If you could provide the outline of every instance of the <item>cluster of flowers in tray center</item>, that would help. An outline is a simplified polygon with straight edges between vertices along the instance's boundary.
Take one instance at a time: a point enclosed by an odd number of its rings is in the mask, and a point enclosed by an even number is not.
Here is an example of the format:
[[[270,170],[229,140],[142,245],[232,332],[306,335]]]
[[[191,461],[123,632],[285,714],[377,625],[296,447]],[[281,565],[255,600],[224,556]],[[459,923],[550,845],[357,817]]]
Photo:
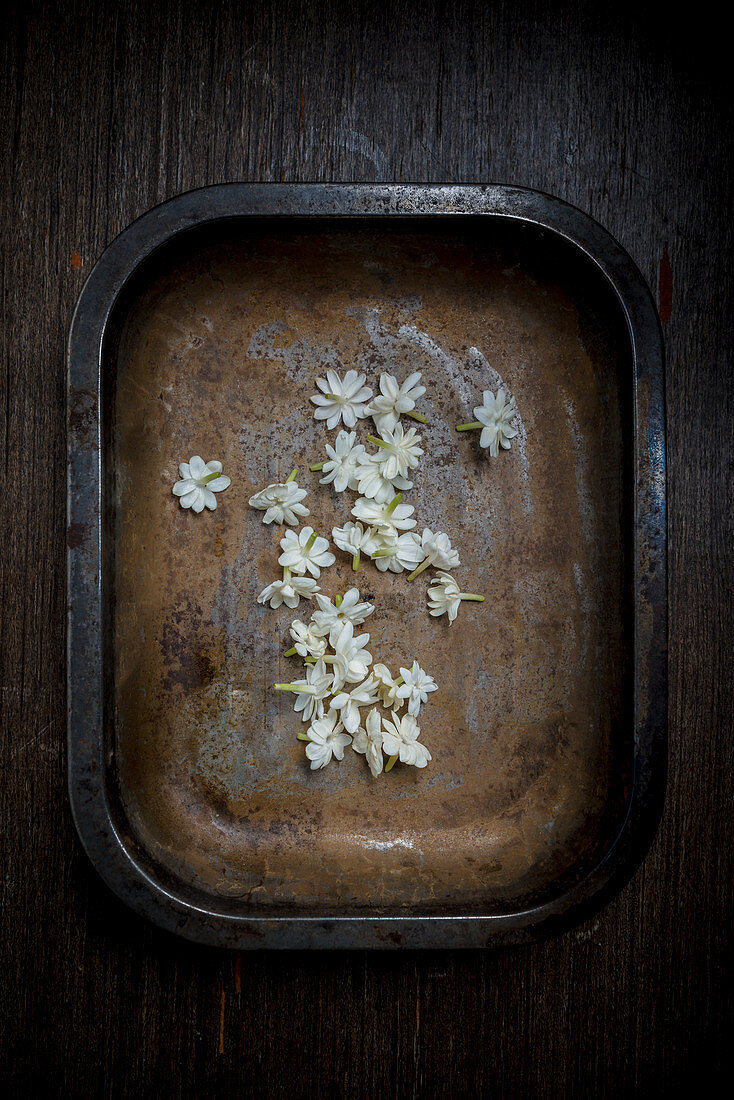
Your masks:
[[[438,685],[414,660],[394,678],[385,664],[376,663],[367,649],[371,635],[354,633],[375,608],[361,599],[357,587],[331,600],[319,588],[320,572],[336,562],[328,541],[306,525],[298,533],[288,530],[280,542],[282,577],[267,585],[258,598],[258,603],[295,609],[304,597],[319,605],[308,623],[295,618],[290,629],[294,645],[285,656],[300,656],[306,664],[305,677],[275,685],[276,690],[296,693],[294,708],[310,726],[299,738],[307,742],[306,753],[313,769],[324,767],[333,758],[342,760],[347,746],[364,755],[374,777],[391,768],[396,760],[422,769],[432,756],[419,739],[418,712]],[[329,430],[344,424],[333,443],[325,443],[326,460],[310,465],[311,472],[321,472],[320,483],[341,494],[350,489],[359,494],[350,511],[353,518],[332,529],[333,544],[348,555],[356,573],[363,557],[371,559],[379,571],[408,572],[409,582],[431,566],[438,576],[428,591],[429,614],[455,620],[462,600],[483,601],[483,596],[461,592],[451,573],[461,562],[448,534],[426,528],[419,534],[412,504],[403,503],[403,493],[413,488],[411,477],[424,453],[421,434],[416,426],[403,427],[401,415],[425,425],[427,419],[415,410],[416,403],[425,393],[420,371],[410,374],[401,385],[391,374],[382,374],[377,397],[365,384],[365,375],[349,369],[342,379],[334,369],[315,381],[319,392],[312,397],[315,420],[324,420]],[[310,513],[294,469],[284,482],[270,485],[250,497],[249,505],[264,511],[263,522],[295,526]],[[495,454],[499,446],[507,448],[513,435],[514,401],[485,392],[485,406],[474,409],[479,421],[457,427],[460,431],[483,427],[481,444]],[[371,416],[377,434],[365,435],[374,452],[357,440],[356,423]]]

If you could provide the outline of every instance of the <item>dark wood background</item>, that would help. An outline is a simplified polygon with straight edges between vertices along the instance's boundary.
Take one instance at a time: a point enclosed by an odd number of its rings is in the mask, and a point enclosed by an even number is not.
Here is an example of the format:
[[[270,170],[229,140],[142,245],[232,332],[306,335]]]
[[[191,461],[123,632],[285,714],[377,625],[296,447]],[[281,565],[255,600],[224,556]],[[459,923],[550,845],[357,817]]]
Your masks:
[[[511,3],[236,3],[115,2],[43,4],[24,0],[6,18],[2,34],[0,127],[2,263],[1,546],[1,746],[3,1061],[14,1096],[418,1096],[617,1097],[674,1095],[678,1086],[726,1063],[730,1017],[732,734],[731,681],[732,410],[732,159],[726,36],[702,3],[676,23],[672,7],[520,0]],[[65,789],[64,350],[73,304],[92,264],[115,234],[154,204],[193,187],[228,180],[498,181],[526,185],[564,197],[595,216],[628,248],[657,295],[666,334],[670,527],[670,783],[664,820],[650,854],[630,885],[598,917],[559,939],[520,949],[465,953],[224,954],[180,943],[127,912],[97,880],[75,837]]]

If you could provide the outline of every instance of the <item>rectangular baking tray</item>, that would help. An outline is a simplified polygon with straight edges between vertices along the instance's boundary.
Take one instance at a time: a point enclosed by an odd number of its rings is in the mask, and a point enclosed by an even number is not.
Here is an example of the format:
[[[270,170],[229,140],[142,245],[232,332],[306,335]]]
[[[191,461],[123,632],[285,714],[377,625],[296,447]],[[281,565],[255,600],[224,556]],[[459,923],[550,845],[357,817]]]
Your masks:
[[[89,275],[72,322],[68,358],[68,734],[70,798],[78,833],[97,871],[120,898],[158,924],[195,941],[236,948],[475,947],[523,941],[560,931],[593,912],[620,889],[641,859],[657,826],[666,784],[666,598],[663,350],[657,314],[643,279],[623,249],[587,215],[550,196],[505,186],[231,185],[187,193],[147,213],[112,243]],[[354,495],[336,496],[307,471],[332,435],[310,415],[314,379],[328,366],[363,369],[374,388],[381,372],[423,371],[426,452],[409,495],[420,525],[448,531],[462,555],[461,588],[486,594],[485,604],[463,605],[454,625],[427,616],[425,583],[363,565],[356,582],[375,604],[370,649],[393,668],[417,658],[440,684],[420,719],[433,759],[425,771],[399,766],[376,782],[356,754],[311,773],[297,735],[301,721],[271,684],[288,678],[289,610],[257,606],[256,595],[275,576],[280,528],[266,527],[246,504],[251,493],[298,465],[318,529],[346,520]],[[518,401],[520,432],[511,449],[493,460],[454,426],[502,382]],[[233,482],[212,513],[185,513],[170,493],[180,463],[194,454],[221,459]],[[321,582],[332,596],[355,582],[344,554]]]

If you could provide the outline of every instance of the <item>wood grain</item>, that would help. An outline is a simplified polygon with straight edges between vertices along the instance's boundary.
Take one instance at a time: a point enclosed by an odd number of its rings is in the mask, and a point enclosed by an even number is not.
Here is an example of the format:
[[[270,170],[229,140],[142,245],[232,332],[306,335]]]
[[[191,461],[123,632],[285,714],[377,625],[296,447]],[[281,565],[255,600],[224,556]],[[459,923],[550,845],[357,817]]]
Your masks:
[[[732,731],[731,682],[732,279],[731,148],[723,32],[700,5],[694,20],[675,25],[663,5],[643,9],[576,3],[270,3],[26,3],[12,8],[2,36],[0,123],[3,324],[0,452],[3,462],[0,635],[3,1063],[13,1096],[432,1096],[603,1097],[669,1095],[706,1065],[723,1071],[730,1014]],[[127,912],[100,884],[76,841],[65,790],[64,346],[74,302],[93,261],[117,232],[152,205],[193,186],[233,180],[502,181],[555,193],[590,212],[623,243],[660,296],[666,332],[670,524],[670,786],[663,824],[650,854],[631,884],[593,922],[546,944],[492,953],[225,955],[179,943]]]

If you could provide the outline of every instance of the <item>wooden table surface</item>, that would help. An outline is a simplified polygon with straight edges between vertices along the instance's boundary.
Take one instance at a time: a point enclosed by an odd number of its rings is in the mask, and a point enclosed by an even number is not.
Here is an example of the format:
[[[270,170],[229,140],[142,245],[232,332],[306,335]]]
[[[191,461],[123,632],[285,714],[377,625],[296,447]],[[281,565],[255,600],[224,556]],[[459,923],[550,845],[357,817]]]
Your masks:
[[[57,3],[17,2],[2,35],[2,386],[0,446],[3,462],[0,634],[2,896],[3,1063],[15,1096],[421,1096],[616,1097],[673,1095],[677,1085],[726,1063],[730,1002],[732,738],[731,581],[732,392],[731,113],[725,105],[726,37],[701,4],[677,25],[665,7],[559,3],[286,3]],[[225,954],[181,943],[128,912],[100,883],[77,841],[67,802],[65,752],[65,502],[64,349],[73,306],[90,266],[116,234],[150,206],[190,188],[226,180],[504,181],[552,192],[591,213],[627,247],[658,297],[667,346],[670,586],[670,778],[664,819],[651,852],[629,886],[595,919],[552,942],[494,952],[436,953]]]

